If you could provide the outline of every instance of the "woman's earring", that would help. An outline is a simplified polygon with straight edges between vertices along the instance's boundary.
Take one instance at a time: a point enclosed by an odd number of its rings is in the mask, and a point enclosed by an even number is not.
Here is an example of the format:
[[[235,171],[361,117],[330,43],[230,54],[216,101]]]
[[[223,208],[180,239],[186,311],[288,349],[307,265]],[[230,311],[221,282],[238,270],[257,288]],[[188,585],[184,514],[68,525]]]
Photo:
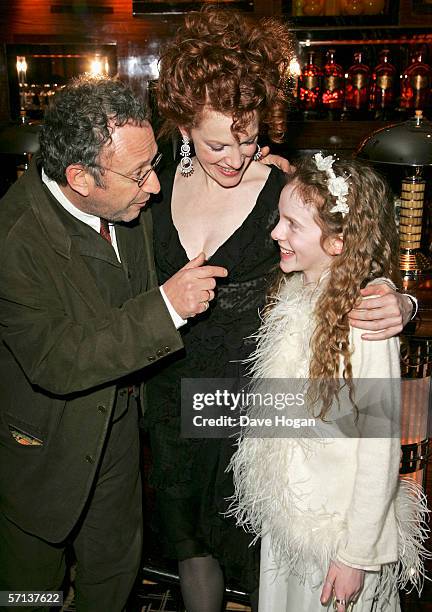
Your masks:
[[[187,177],[191,176],[194,171],[193,164],[192,160],[190,156],[190,149],[189,138],[186,136],[182,136],[182,143],[180,151],[180,154],[182,158],[180,162],[181,172],[182,176]]]
[[[256,161],[260,161],[262,158],[262,154],[260,145],[257,142],[257,148],[255,153],[253,157],[253,160]]]

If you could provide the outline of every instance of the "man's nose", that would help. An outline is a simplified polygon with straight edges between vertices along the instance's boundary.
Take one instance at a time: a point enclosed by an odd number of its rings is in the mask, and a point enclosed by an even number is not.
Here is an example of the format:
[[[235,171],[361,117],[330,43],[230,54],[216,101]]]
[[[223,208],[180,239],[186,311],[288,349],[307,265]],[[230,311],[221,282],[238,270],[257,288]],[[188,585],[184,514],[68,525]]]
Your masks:
[[[153,169],[150,174],[146,180],[143,184],[141,188],[144,192],[148,193],[155,194],[159,193],[160,189],[160,185],[159,180],[155,171]]]

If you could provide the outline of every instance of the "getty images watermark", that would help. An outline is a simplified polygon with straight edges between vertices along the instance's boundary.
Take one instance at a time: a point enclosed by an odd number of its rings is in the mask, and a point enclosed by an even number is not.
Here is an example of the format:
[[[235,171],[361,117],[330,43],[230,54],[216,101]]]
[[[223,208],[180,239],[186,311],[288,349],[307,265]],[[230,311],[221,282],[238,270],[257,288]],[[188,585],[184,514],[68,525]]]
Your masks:
[[[324,421],[316,416],[319,412],[316,406],[311,408],[308,392],[309,381],[304,379],[189,379],[182,379],[181,436],[188,438],[219,438],[235,436],[241,431],[245,436],[260,437],[398,437],[400,432],[400,379],[356,379],[355,384],[354,405],[345,381],[340,380],[338,398]]]
[[[192,397],[192,409],[199,413],[192,415],[192,425],[199,428],[226,427],[234,428],[243,427],[272,427],[277,426],[298,428],[316,426],[316,418],[292,418],[285,414],[279,414],[278,411],[283,411],[289,407],[305,407],[305,394],[300,392],[294,394],[290,392],[285,393],[277,392],[274,395],[270,392],[252,392],[244,389],[238,392],[233,392],[226,389],[217,388],[214,392],[195,392]],[[251,411],[251,407],[256,408],[274,408],[274,414],[262,413]],[[215,416],[208,416],[210,409],[216,409],[216,412],[222,411]],[[222,410],[227,410],[232,414],[223,414]]]

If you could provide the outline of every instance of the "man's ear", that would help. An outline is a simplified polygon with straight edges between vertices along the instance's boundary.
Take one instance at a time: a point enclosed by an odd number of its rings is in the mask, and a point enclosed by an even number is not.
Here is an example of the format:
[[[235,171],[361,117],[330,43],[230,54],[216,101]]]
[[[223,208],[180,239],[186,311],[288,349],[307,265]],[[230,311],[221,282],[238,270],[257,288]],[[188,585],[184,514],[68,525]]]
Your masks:
[[[344,243],[343,242],[343,237],[341,233],[340,235],[329,237],[326,242],[326,250],[328,254],[333,256],[336,255],[340,255],[342,252]]]
[[[82,165],[78,164],[72,164],[67,167],[65,172],[68,185],[71,189],[79,194],[84,197],[88,196],[92,187],[94,184],[94,179],[89,173]]]

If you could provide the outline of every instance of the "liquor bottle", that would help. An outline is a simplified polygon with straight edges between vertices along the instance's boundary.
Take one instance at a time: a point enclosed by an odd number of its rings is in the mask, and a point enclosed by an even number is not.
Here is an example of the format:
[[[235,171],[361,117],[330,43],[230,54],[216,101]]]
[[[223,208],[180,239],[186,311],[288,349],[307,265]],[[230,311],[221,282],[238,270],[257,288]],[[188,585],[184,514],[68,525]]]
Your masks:
[[[414,54],[411,60],[411,64],[407,67],[401,76],[401,89],[400,108],[407,110],[413,110],[417,109],[426,110],[431,104],[432,68],[423,61],[423,50],[417,50]]]
[[[322,73],[319,67],[314,62],[315,51],[308,51],[308,60],[303,68],[299,77],[299,103],[301,108],[305,111],[315,111],[318,109],[321,86]]]
[[[384,48],[379,55],[379,62],[372,71],[372,82],[370,94],[370,109],[374,111],[379,116],[385,114],[385,111],[393,107],[395,98],[396,80],[397,71],[395,67],[390,61],[390,51]]]
[[[362,60],[362,51],[354,51],[354,64],[349,68],[345,84],[345,105],[347,110],[356,112],[367,110],[369,99],[370,75],[370,69]]]
[[[327,53],[327,61],[324,67],[323,73],[322,102],[323,108],[328,111],[333,118],[341,112],[343,108],[344,98],[344,74],[341,66],[335,62],[335,49],[329,49]]]

